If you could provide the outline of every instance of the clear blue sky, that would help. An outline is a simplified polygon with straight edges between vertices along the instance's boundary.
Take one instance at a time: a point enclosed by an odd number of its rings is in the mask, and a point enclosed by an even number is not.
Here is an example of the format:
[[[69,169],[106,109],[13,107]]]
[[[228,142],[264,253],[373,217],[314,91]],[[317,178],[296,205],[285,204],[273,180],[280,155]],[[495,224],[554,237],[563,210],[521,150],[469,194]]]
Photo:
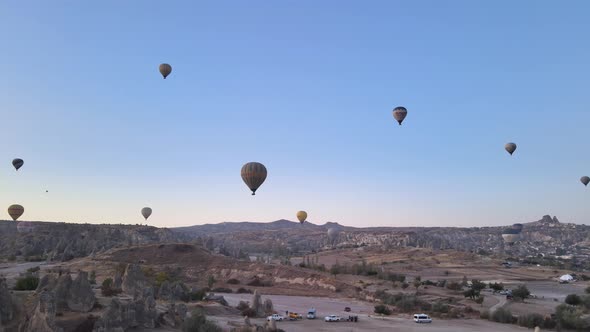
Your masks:
[[[590,223],[590,190],[578,182],[581,175],[590,175],[590,40],[589,1],[205,1],[13,1],[0,2],[0,61],[3,70],[0,80],[0,153],[4,166],[0,168],[0,206],[20,203],[26,208],[22,219],[76,222],[139,223],[141,207],[152,206],[154,213],[148,222],[159,227],[230,221],[270,221],[282,218],[294,220],[297,209],[307,210],[311,223],[338,222],[347,225],[438,225],[459,226],[497,225],[537,220],[544,214],[557,215],[563,222]],[[239,176],[242,164],[254,160],[266,164],[270,176],[253,198]],[[391,109],[402,104],[410,111],[402,127],[393,120]],[[162,61],[173,65],[173,74],[164,81],[157,71]],[[503,149],[509,140],[520,146],[512,158]],[[9,162],[19,156],[26,162],[17,174]]]

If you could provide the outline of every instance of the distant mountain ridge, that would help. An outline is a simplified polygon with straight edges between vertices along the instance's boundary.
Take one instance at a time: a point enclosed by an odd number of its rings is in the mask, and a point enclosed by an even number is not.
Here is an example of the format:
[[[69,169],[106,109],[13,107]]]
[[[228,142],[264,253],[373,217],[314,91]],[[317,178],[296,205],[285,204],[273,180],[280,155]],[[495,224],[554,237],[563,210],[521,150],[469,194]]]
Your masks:
[[[104,224],[82,224],[47,222],[26,222],[31,227],[18,231],[16,221],[0,221],[0,258],[11,258],[19,256],[25,259],[42,259],[63,261],[100,253],[112,248],[146,244],[180,242],[200,242],[211,250],[239,257],[249,254],[258,254],[282,257],[338,247],[378,246],[389,251],[397,247],[415,247],[439,250],[450,249],[496,253],[508,252],[519,257],[535,257],[541,255],[572,255],[583,261],[590,261],[590,226],[562,223],[555,217],[546,215],[542,219],[524,224],[519,243],[513,246],[505,246],[501,234],[507,226],[459,228],[453,227],[376,227],[360,228],[345,226],[331,222],[321,225],[283,220],[268,223],[246,222],[230,222],[171,228],[158,228],[144,225]],[[327,231],[333,227],[339,231],[330,238]]]

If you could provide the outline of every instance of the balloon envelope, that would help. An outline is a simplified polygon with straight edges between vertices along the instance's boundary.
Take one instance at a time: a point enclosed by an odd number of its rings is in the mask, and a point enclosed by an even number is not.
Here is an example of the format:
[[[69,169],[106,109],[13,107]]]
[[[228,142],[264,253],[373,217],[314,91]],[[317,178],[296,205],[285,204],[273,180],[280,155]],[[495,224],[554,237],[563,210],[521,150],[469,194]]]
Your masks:
[[[580,181],[586,186],[590,183],[590,177],[586,176],[582,176],[584,177],[581,177]]]
[[[147,220],[150,216],[152,213],[152,209],[148,207],[144,207],[141,211],[142,216]]]
[[[304,211],[298,211],[297,213],[297,217],[300,223],[302,224],[306,221],[307,217],[307,213]]]
[[[404,107],[399,106],[399,107],[394,108],[393,112],[393,116],[397,122],[398,122],[400,126],[407,115],[407,109]]]
[[[22,159],[18,158],[17,158],[12,161],[12,165],[14,166],[17,171],[23,166],[24,162]]]
[[[513,224],[512,229],[513,229],[520,233],[521,232],[523,228],[523,224],[517,223],[515,224]]]
[[[172,69],[172,68],[169,64],[165,63],[161,63],[159,67],[159,70],[164,79],[171,73]]]
[[[515,151],[517,147],[515,143],[510,143],[512,142],[508,143],[505,146],[506,151],[512,155]]]
[[[23,215],[24,211],[24,210],[23,206],[17,204],[13,204],[15,205],[11,205],[8,209],[8,212],[12,219],[15,221],[21,216]]]
[[[241,176],[244,182],[250,189],[252,191],[252,195],[255,195],[256,190],[263,184],[267,176],[267,171],[266,167],[262,164],[257,162],[250,162],[242,166],[241,172]]]

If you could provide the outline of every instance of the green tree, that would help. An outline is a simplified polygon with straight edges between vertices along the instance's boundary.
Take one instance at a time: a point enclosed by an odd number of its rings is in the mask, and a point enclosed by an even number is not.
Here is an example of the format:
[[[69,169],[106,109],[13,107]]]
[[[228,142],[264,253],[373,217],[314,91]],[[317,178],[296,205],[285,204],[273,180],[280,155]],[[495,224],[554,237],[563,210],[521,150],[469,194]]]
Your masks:
[[[472,279],[472,284],[471,288],[478,292],[478,293],[482,290],[486,288],[486,284],[482,282],[481,281],[476,279]]]
[[[207,284],[208,282],[208,287],[211,289],[216,281],[217,280],[213,277],[215,276],[210,275],[208,278]]]
[[[570,305],[577,306],[583,303],[581,297],[576,294],[568,294],[565,299],[565,303],[569,304]]]
[[[381,304],[374,306],[374,312],[378,314],[389,315],[391,314],[391,310],[385,305]]]
[[[464,297],[472,299],[479,297],[479,292],[475,291],[475,290],[471,288],[463,292]]]
[[[90,273],[89,277],[89,281],[92,285],[96,284],[96,273],[93,269]]]
[[[503,283],[498,283],[494,282],[493,284],[491,283],[489,283],[489,288],[490,288],[496,292],[499,292],[503,290],[504,288],[504,287]]]
[[[514,290],[512,292],[513,297],[522,299],[523,302],[530,295],[530,291],[528,289],[525,285],[520,285]]]

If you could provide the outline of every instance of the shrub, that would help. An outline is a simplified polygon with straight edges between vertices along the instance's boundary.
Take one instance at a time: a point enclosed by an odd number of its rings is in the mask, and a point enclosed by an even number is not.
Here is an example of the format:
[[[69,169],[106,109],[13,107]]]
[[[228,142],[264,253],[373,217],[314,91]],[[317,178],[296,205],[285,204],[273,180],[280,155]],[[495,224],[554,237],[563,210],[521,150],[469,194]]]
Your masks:
[[[409,287],[409,284],[405,282],[403,283],[402,284],[402,288],[405,289]]]
[[[516,298],[519,298],[523,300],[527,298],[530,294],[530,292],[526,286],[525,285],[521,285],[516,288],[516,289],[512,291],[512,295]]]
[[[489,310],[482,310],[480,313],[480,318],[483,319],[490,319],[490,314]]]
[[[438,284],[434,282],[429,280],[427,280],[422,283],[425,285],[431,286],[435,286]]]
[[[89,282],[91,285],[95,285],[96,283],[96,273],[93,269],[90,273],[89,278]]]
[[[489,288],[490,288],[496,292],[499,292],[503,290],[504,288],[504,287],[503,283],[489,283]]]
[[[530,314],[520,315],[518,318],[517,324],[520,326],[529,328],[533,328],[537,326],[542,327],[544,327],[544,318],[541,314],[534,313]]]
[[[378,314],[389,315],[391,314],[391,310],[385,305],[381,304],[374,306],[374,312]]]
[[[240,310],[240,311],[250,308],[249,304],[248,303],[244,301],[240,301],[238,305],[237,304],[236,309]]]
[[[244,288],[239,288],[236,292],[236,293],[241,294],[252,294],[253,292],[252,290]]]
[[[559,327],[567,329],[571,329],[584,330],[590,328],[590,324],[586,320],[582,318],[583,312],[580,308],[564,304],[560,304],[556,309],[556,320]]]
[[[27,275],[27,276],[20,278],[17,279],[14,289],[19,291],[34,290],[36,289],[39,283],[39,278],[35,276],[31,275]]]
[[[491,314],[491,320],[501,323],[510,324],[513,322],[514,318],[512,315],[510,310],[500,307],[502,308],[499,308]]]
[[[582,301],[581,297],[576,294],[568,294],[565,299],[565,303],[569,304],[570,305],[577,306],[581,304],[582,302]]]
[[[103,281],[103,282],[101,286],[101,294],[104,296],[109,297],[114,296],[122,292],[120,291],[122,290],[114,289],[113,286],[113,279],[109,278],[108,278]]]
[[[27,269],[27,272],[32,274],[33,273],[40,271],[40,267],[39,266],[35,266],[37,267],[34,267]]]
[[[247,284],[248,286],[261,287],[268,287],[272,286],[272,282],[268,281],[264,281],[257,277],[256,277],[248,283]]]
[[[448,313],[449,309],[449,306],[446,304],[440,301],[436,301],[432,306],[432,310],[433,312],[444,313]]]
[[[155,279],[155,283],[157,287],[160,287],[165,281],[169,281],[171,280],[169,275],[165,272],[160,272],[156,274]]]
[[[233,293],[233,290],[229,288],[219,287],[212,289],[212,292],[221,293]]]
[[[241,311],[242,316],[246,316],[251,318],[255,318],[257,317],[257,313],[255,309],[249,307]]]
[[[473,301],[475,301],[475,303],[482,305],[484,301],[484,297],[485,296],[481,295]]]
[[[457,308],[453,308],[449,311],[448,316],[450,318],[459,318],[460,314],[459,310]]]
[[[453,290],[458,291],[462,289],[462,285],[459,283],[455,281],[449,283],[447,283],[446,287],[451,290]]]
[[[590,294],[590,286],[588,286],[585,290],[586,293],[589,294]]]
[[[192,301],[202,301],[206,294],[206,290],[204,289],[199,289],[199,290],[189,293],[189,300]]]
[[[212,288],[213,284],[216,282],[216,278],[215,280],[214,276],[210,275],[208,278],[208,282],[207,280],[208,286],[210,288]]]
[[[192,312],[190,317],[186,319],[182,327],[182,332],[222,332],[222,329],[213,322],[207,320],[205,314],[200,310],[196,310]]]
[[[240,284],[240,281],[237,279],[232,278],[232,279],[227,280],[227,282],[225,283],[235,285]]]

